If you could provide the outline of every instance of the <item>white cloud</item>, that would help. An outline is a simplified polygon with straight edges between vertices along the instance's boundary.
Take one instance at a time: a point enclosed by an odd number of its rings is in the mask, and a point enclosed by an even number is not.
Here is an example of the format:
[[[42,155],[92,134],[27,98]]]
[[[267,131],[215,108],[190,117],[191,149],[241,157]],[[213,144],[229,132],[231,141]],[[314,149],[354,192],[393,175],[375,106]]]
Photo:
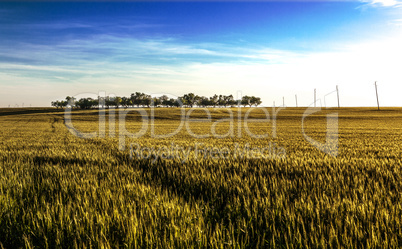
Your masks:
[[[29,92],[33,105],[49,105],[50,100],[59,98],[65,95],[73,95],[83,92],[97,92],[101,90],[119,95],[128,95],[132,92],[139,91],[150,93],[159,93],[163,92],[180,95],[190,91],[207,96],[218,93],[235,95],[238,90],[248,95],[254,95],[262,97],[264,105],[271,105],[273,101],[281,102],[284,95],[286,104],[290,106],[294,104],[294,95],[297,94],[299,105],[311,105],[313,88],[317,88],[318,96],[322,98],[335,89],[335,85],[339,85],[341,92],[341,105],[358,106],[375,106],[373,82],[379,81],[380,101],[382,105],[401,105],[399,96],[402,77],[399,70],[402,63],[402,32],[374,40],[341,46],[338,52],[315,52],[303,53],[267,48],[255,49],[231,47],[220,44],[208,46],[204,44],[179,44],[171,40],[159,40],[141,41],[124,38],[100,39],[89,41],[72,42],[53,47],[37,47],[19,51],[17,56],[24,58],[43,56],[49,61],[46,65],[35,65],[27,63],[0,63],[0,83],[2,90],[0,94],[0,107],[29,98],[21,92]],[[186,63],[161,63],[145,62],[141,60],[119,61],[112,57],[133,53],[133,57],[140,55],[144,56],[148,55],[153,58],[172,57],[179,55],[192,55]],[[89,57],[84,51],[90,48],[103,51],[114,50],[100,58]],[[53,58],[59,58],[67,64],[55,64]],[[201,63],[198,56],[209,58]],[[223,57],[216,61],[215,56]]]
[[[401,7],[402,5],[402,1],[400,0],[361,0],[362,2],[367,3],[374,6],[394,7]]]
[[[272,101],[281,102],[284,95],[288,105],[294,105],[294,95],[298,93],[299,105],[308,105],[312,103],[313,89],[317,88],[319,98],[335,90],[335,86],[339,84],[341,91],[341,104],[351,106],[375,106],[374,81],[379,82],[381,105],[393,106],[402,104],[398,95],[402,90],[400,68],[402,64],[402,35],[375,41],[352,44],[343,47],[342,52],[333,52],[300,54],[287,52],[279,53],[279,57],[282,62],[277,64],[250,62],[242,63],[225,63],[193,64],[186,67],[188,80],[192,83],[192,91],[206,95],[216,92],[229,93],[235,94],[237,90],[241,90],[244,94],[250,94],[261,96],[264,101],[263,105],[271,105]],[[179,95],[184,93],[182,89],[178,88]],[[326,103],[330,105],[335,105],[335,101]],[[257,55],[249,55],[253,57]]]

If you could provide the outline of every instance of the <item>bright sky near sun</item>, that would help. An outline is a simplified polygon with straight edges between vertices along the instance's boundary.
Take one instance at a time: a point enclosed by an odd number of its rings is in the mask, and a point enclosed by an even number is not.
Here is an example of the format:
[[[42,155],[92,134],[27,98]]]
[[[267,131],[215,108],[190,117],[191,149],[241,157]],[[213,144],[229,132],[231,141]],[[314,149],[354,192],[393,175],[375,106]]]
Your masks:
[[[111,3],[100,2],[80,3],[33,2],[29,3],[0,3],[0,107],[15,106],[50,106],[51,100],[60,100],[67,96],[104,91],[108,94],[127,96],[137,91],[153,94],[172,94],[176,96],[191,92],[205,96],[216,94],[253,95],[261,97],[264,106],[271,106],[274,100],[279,106],[284,96],[286,106],[295,106],[295,94],[301,107],[312,104],[315,87],[322,106],[336,106],[336,95],[333,91],[339,86],[341,106],[376,106],[374,82],[378,82],[380,106],[402,106],[402,0],[379,0],[345,1],[289,1],[245,2],[133,2]]]

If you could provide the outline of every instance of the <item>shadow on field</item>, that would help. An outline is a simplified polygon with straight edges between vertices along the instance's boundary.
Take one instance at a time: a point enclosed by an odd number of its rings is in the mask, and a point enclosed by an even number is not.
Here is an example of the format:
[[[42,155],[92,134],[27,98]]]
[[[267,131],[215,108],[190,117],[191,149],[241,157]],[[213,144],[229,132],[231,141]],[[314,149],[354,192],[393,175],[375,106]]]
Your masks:
[[[0,116],[9,116],[16,115],[33,114],[37,114],[41,113],[45,114],[54,113],[62,113],[65,111],[61,109],[39,108],[40,109],[21,108],[0,108]]]
[[[212,165],[204,168],[195,166],[190,163],[186,165],[176,161],[159,160],[153,163],[151,159],[131,159],[127,153],[119,151],[103,141],[89,139],[88,142],[94,146],[101,147],[106,150],[112,150],[117,160],[109,165],[100,158],[96,159],[85,157],[69,157],[56,155],[50,156],[40,155],[34,156],[31,160],[31,164],[39,166],[36,168],[40,171],[42,165],[46,164],[63,166],[66,165],[82,165],[88,167],[103,169],[99,171],[113,170],[115,174],[123,177],[126,175],[124,167],[121,165],[126,165],[142,175],[139,181],[143,184],[155,188],[160,188],[180,198],[191,204],[194,200],[202,201],[207,207],[205,214],[206,221],[211,223],[213,228],[217,224],[222,222],[226,225],[230,224],[231,220],[237,217],[241,217],[247,212],[247,208],[244,202],[234,203],[235,199],[242,200],[252,193],[244,192],[243,188],[237,188],[223,181],[225,177],[219,177],[218,182],[206,177],[217,169]],[[246,177],[246,175],[258,173],[253,171],[249,171],[242,173],[240,169],[226,164],[225,171],[220,173],[227,176],[234,174]],[[100,172],[97,177],[100,186],[102,181],[107,181]],[[261,171],[258,165],[256,171]],[[38,180],[43,177],[40,173]],[[205,170],[203,173],[199,170]]]

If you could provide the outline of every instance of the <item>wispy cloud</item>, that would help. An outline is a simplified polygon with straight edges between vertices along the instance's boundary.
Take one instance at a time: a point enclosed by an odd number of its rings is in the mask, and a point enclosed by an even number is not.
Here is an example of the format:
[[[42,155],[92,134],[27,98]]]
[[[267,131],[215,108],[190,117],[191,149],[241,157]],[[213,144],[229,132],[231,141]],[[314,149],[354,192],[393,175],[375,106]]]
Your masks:
[[[391,84],[402,80],[399,71],[402,55],[401,47],[402,35],[375,41],[346,45],[336,51],[318,52],[298,52],[265,48],[253,49],[245,47],[225,46],[225,44],[180,44],[180,42],[170,38],[163,40],[142,40],[117,37],[100,37],[84,41],[69,41],[55,47],[49,46],[28,46],[20,51],[10,51],[9,57],[13,53],[23,58],[48,56],[39,64],[1,62],[0,67],[2,82],[35,82],[42,91],[58,81],[57,87],[70,94],[75,94],[78,88],[81,92],[102,90],[124,95],[136,90],[152,93],[163,91],[168,93],[181,94],[190,91],[203,95],[210,95],[211,91],[232,94],[237,90],[243,90],[245,94],[253,94],[263,97],[265,105],[270,105],[270,100],[276,96],[282,96],[291,91],[309,96],[304,91],[320,86],[320,90],[330,92],[334,85],[339,84],[344,92],[344,98],[360,98],[362,105],[370,105],[370,101],[364,99],[367,94],[365,84],[375,80]],[[177,57],[180,63],[167,63],[161,60],[166,57]],[[310,100],[300,97],[300,103],[310,104]],[[125,55],[133,60],[122,60]],[[179,56],[190,56],[186,60]],[[144,60],[150,56],[153,60]],[[93,51],[88,50],[92,47]]]
[[[172,38],[143,40],[124,37],[118,37],[107,35],[95,36],[91,39],[79,40],[74,39],[54,45],[42,45],[26,43],[22,43],[13,47],[0,47],[0,59],[3,69],[12,70],[17,70],[18,65],[20,65],[22,74],[26,70],[45,70],[50,71],[58,68],[62,68],[61,72],[65,72],[64,68],[80,68],[70,72],[84,74],[95,73],[97,68],[107,67],[116,69],[124,65],[135,65],[139,64],[158,65],[165,65],[168,61],[173,65],[179,65],[197,63],[238,62],[236,63],[249,62],[280,63],[287,58],[295,55],[290,52],[266,48],[254,49],[226,45],[217,43],[213,45],[200,43],[188,44],[184,44]],[[12,67],[5,68],[3,67],[12,60],[14,63]],[[105,72],[101,69],[102,74]]]
[[[361,2],[366,3],[372,6],[376,6],[391,7],[402,7],[402,1],[400,0],[361,0]]]
[[[394,26],[401,27],[402,23],[402,19],[397,19],[393,20],[387,23],[390,25]]]

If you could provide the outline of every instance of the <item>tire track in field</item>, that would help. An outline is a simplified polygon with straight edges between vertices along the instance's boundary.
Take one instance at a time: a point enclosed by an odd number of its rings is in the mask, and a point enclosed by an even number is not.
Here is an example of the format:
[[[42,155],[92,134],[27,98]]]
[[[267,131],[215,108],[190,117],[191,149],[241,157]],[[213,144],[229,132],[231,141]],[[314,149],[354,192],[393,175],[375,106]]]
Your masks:
[[[46,117],[49,118],[49,122],[51,131],[52,133],[56,133],[57,129],[55,125],[55,124],[60,123],[61,120],[64,124],[64,117],[60,117],[59,115],[51,114],[46,114]]]

